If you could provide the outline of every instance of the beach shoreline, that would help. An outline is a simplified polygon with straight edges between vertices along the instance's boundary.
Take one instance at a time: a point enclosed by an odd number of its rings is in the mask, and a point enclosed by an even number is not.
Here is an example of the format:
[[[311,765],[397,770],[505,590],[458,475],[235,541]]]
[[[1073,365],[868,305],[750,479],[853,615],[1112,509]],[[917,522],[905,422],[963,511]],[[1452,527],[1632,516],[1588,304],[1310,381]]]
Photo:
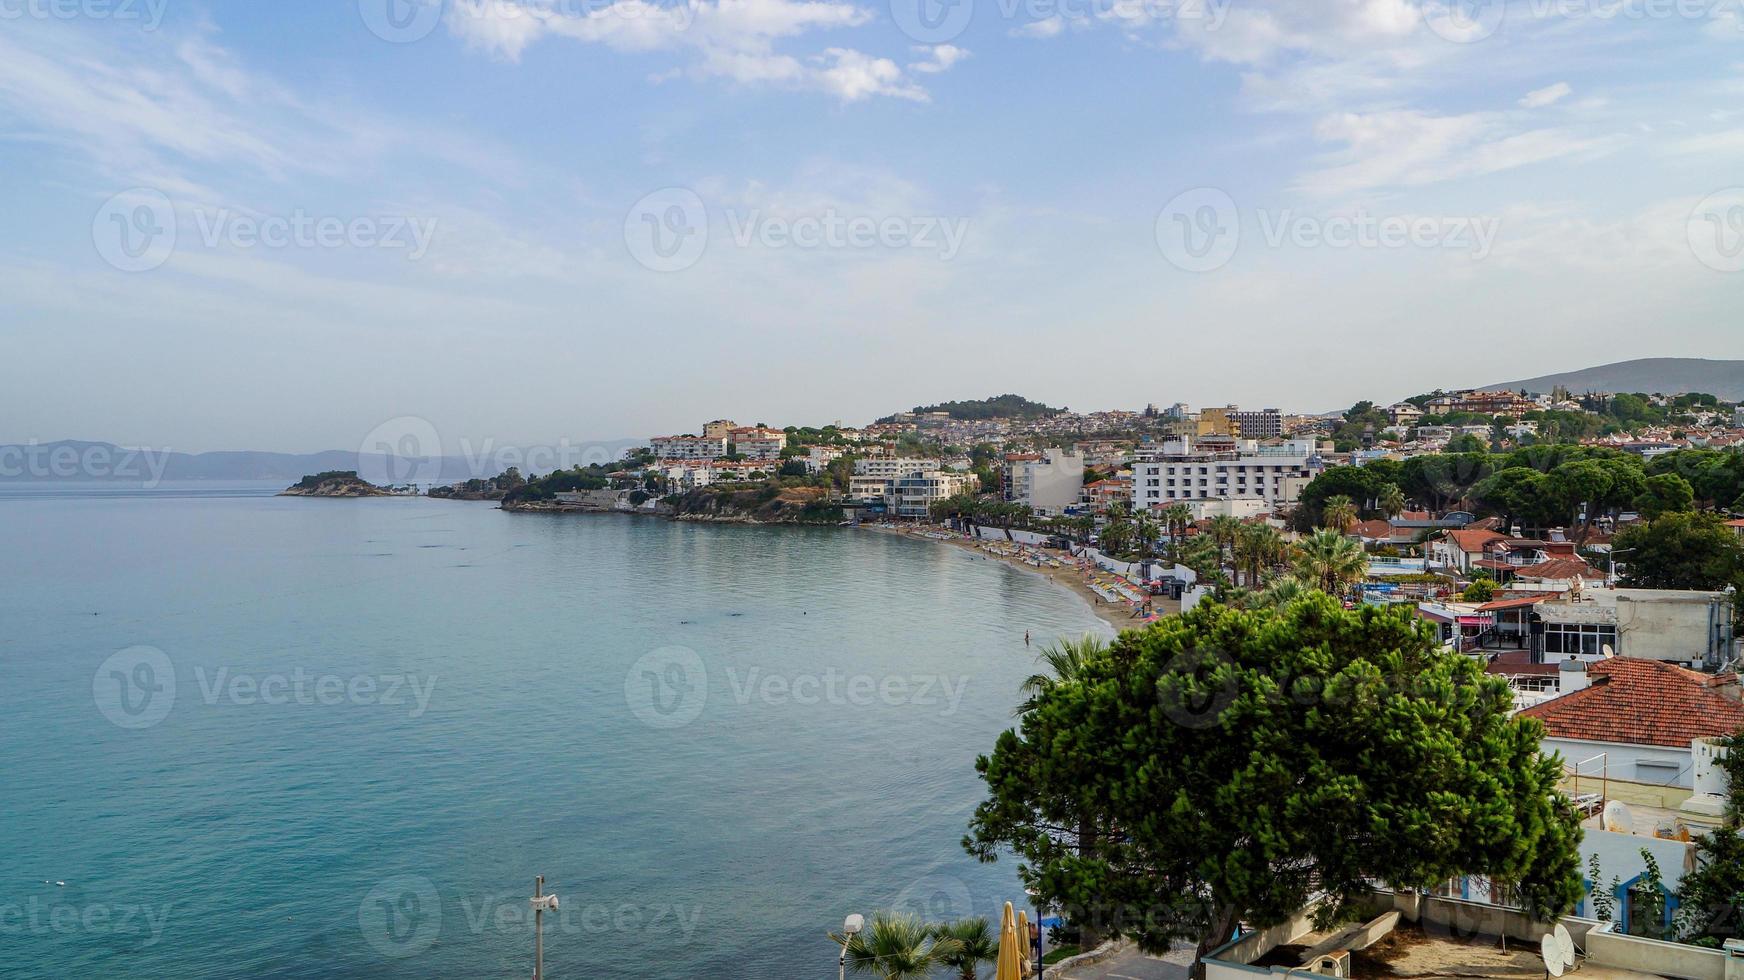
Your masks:
[[[858,524],[854,528],[907,537],[914,540],[947,545],[989,560],[994,560],[1016,569],[1037,574],[1055,583],[1080,598],[1097,617],[1117,632],[1145,627],[1151,621],[1136,616],[1127,604],[1107,601],[1091,588],[1082,571],[1070,564],[1064,567],[1036,566],[990,549],[989,545],[1007,544],[1014,549],[1017,544],[967,538],[940,525],[889,526],[876,524]],[[1158,617],[1174,614],[1180,610],[1177,603],[1162,596],[1152,600]],[[1066,553],[1034,546],[1023,546],[1029,550],[1057,558],[1068,563],[1074,560]]]

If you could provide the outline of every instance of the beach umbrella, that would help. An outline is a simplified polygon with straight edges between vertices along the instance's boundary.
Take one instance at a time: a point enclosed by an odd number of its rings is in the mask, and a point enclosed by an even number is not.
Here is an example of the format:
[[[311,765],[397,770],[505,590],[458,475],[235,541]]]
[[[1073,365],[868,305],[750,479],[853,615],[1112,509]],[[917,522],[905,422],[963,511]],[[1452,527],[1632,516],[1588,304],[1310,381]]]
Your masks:
[[[1017,934],[1012,905],[1006,901],[1003,910],[994,980],[1020,980],[1020,965],[1023,959],[1022,943]]]
[[[1029,961],[1031,949],[1031,937],[1027,914],[1024,909],[1018,909],[1017,914],[1016,927],[1020,945],[1020,975],[1027,976],[1030,971]]]

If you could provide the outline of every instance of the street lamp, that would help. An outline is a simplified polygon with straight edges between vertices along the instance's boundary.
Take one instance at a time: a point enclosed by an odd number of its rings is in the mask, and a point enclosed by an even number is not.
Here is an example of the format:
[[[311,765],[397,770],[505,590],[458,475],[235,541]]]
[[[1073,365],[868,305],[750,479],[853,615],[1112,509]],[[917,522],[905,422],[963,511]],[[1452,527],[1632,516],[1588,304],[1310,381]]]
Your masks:
[[[864,925],[864,919],[862,915],[855,913],[847,915],[843,924],[843,940],[839,963],[839,980],[845,980],[845,968],[848,944],[854,936],[861,932]]]
[[[1043,912],[1041,895],[1038,891],[1025,888],[1026,894],[1035,910],[1035,917],[1033,927],[1035,931],[1034,946],[1036,980],[1042,980],[1044,968],[1042,942],[1043,935],[1042,928],[1042,922]],[[1023,937],[1027,943],[1029,937]]]
[[[1633,552],[1639,550],[1635,548],[1630,549],[1612,550],[1608,553],[1609,561],[1609,565],[1606,583],[1607,588],[1615,586],[1616,566],[1616,556],[1620,554]]]

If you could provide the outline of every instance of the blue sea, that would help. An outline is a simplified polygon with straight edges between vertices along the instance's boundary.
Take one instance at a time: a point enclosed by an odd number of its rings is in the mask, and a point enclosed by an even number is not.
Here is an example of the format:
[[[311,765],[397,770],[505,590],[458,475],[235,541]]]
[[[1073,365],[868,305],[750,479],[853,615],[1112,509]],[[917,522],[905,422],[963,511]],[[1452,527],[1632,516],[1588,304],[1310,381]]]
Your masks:
[[[508,514],[490,504],[416,499],[331,500],[275,497],[276,485],[0,485],[0,975],[9,978],[524,978],[532,973],[534,876],[560,897],[544,928],[548,977],[834,977],[836,952],[825,936],[849,913],[896,907],[947,918],[1022,900],[1012,860],[979,865],[958,844],[982,789],[972,765],[1006,726],[1037,649],[1023,642],[1107,630],[1077,598],[1046,580],[944,546],[860,530],[679,524],[644,517]]]

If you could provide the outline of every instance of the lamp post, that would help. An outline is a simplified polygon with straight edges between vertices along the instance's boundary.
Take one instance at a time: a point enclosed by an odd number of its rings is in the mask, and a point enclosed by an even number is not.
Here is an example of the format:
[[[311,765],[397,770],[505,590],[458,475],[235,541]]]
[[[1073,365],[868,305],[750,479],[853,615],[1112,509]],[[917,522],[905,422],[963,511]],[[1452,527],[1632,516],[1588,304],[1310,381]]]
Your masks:
[[[530,900],[535,913],[535,969],[532,980],[544,980],[543,967],[542,922],[543,912],[547,910],[556,911],[559,907],[558,897],[554,894],[546,895],[543,891],[544,878],[540,874],[536,879],[535,894]]]
[[[843,924],[843,940],[839,962],[839,980],[845,980],[845,968],[848,944],[850,940],[862,930],[864,923],[864,919],[862,915],[855,913],[847,915]]]
[[[1036,980],[1042,980],[1044,967],[1043,960],[1042,937],[1042,921],[1043,915],[1042,900],[1039,892],[1031,889],[1026,889],[1026,894],[1035,910],[1034,924],[1035,936],[1033,944],[1034,950]],[[1024,937],[1027,942],[1028,937]]]
[[[1634,548],[1628,549],[1612,550],[1608,553],[1609,561],[1609,566],[1606,581],[1606,587],[1614,587],[1616,574],[1616,556],[1619,554],[1628,553],[1638,550]]]

